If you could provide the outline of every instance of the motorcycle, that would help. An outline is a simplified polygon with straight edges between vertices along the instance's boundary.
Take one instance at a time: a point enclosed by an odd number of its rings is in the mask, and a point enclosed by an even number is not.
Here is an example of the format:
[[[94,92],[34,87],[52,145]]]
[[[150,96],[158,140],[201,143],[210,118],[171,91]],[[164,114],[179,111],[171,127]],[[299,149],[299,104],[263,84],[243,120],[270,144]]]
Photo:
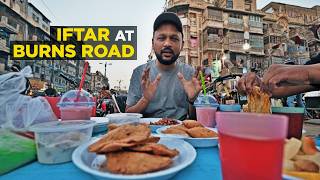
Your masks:
[[[111,114],[115,112],[114,109],[114,103],[112,99],[99,99],[97,103],[96,114],[97,117],[103,117],[107,115],[107,114]]]

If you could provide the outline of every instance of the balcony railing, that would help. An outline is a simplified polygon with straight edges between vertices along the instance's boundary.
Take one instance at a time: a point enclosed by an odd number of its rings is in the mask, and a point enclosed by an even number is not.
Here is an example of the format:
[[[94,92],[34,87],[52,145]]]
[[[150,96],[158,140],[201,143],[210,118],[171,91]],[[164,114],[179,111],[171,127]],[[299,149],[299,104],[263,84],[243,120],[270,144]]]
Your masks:
[[[209,50],[220,49],[218,50],[222,49],[222,43],[216,42],[207,42],[209,43],[205,43],[204,46],[204,50]]]
[[[243,30],[243,20],[241,19],[233,18],[229,17],[228,22],[228,28],[230,28],[239,30]]]
[[[10,52],[9,46],[8,48],[7,45],[6,40],[2,39],[0,39],[0,51],[2,51],[8,53]]]

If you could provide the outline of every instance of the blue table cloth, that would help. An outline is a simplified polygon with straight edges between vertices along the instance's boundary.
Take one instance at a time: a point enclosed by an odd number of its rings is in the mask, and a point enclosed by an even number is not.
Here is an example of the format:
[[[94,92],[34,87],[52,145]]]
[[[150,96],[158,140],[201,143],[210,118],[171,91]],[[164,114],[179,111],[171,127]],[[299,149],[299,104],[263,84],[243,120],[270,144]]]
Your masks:
[[[44,180],[70,180],[74,179],[79,180],[89,180],[94,179],[94,177],[82,171],[75,166],[72,162],[56,165],[45,165],[35,162],[20,168],[5,175],[0,177],[1,180],[35,180],[39,179]],[[219,152],[218,148],[198,148],[196,160],[189,166],[178,173],[173,179],[178,180],[183,180],[208,179],[217,180],[222,179],[221,174],[220,161],[219,156]]]
[[[0,180],[35,180],[39,179],[44,180],[70,180],[74,179],[79,180],[89,180],[94,179],[94,177],[82,171],[75,166],[72,162],[68,163],[61,164],[55,165],[45,165],[35,162],[20,168],[0,177]],[[217,180],[222,179],[222,175],[221,171],[219,154],[219,150],[216,146],[216,148],[196,148],[197,156],[195,161],[189,166],[181,171],[174,177],[171,179],[178,180],[208,180],[206,179]],[[320,146],[320,139],[319,136],[316,140],[317,146]]]

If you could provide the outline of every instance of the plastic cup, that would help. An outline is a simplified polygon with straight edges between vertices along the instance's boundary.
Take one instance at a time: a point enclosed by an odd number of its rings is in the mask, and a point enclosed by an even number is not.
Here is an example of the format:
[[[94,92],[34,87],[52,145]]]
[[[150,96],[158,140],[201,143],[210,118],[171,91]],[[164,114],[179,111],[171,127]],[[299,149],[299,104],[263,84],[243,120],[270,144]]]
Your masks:
[[[92,135],[93,126],[95,125],[95,121],[82,120],[78,121],[77,120],[73,121],[55,121],[37,124],[29,128],[35,133],[35,140],[36,144],[38,161],[44,164],[54,164],[67,162],[71,161],[73,151],[80,145],[89,141]]]
[[[236,179],[243,180],[251,179],[268,180],[278,180],[282,179],[282,167],[283,151],[287,129],[288,119],[286,116],[249,113],[223,112],[217,112],[216,114],[217,126],[219,135],[220,149],[220,155],[222,167],[223,180],[232,180]]]
[[[298,139],[301,139],[303,126],[303,122],[305,109],[304,108],[296,107],[272,107],[272,113],[275,114],[279,114],[286,115],[289,119],[287,135],[288,140],[289,139],[292,137],[294,137]]]
[[[95,104],[92,96],[87,92],[83,90],[81,90],[80,94],[78,90],[71,90],[67,92],[61,97],[61,98],[58,104],[58,106],[60,110],[61,116],[61,120],[90,120],[91,114],[92,114],[92,110]]]
[[[219,105],[214,97],[209,95],[199,95],[195,102],[194,103],[196,110],[197,121],[198,121],[203,125],[207,127],[216,127],[215,114]]]
[[[203,126],[210,127],[214,127],[216,126],[215,115],[217,108],[218,107],[196,107],[196,109],[197,121],[201,123]]]

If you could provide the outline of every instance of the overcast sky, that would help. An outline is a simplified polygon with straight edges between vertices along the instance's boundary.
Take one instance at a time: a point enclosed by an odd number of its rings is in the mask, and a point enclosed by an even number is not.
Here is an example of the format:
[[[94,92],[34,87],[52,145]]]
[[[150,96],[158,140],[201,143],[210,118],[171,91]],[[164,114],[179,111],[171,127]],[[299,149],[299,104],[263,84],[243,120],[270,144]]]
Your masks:
[[[163,11],[165,0],[89,0],[91,1],[83,0],[28,0],[34,5],[45,15],[51,20],[51,25],[82,26],[88,26],[92,25],[101,26],[138,26],[138,40],[137,44],[138,48],[137,54],[139,59],[135,61],[108,61],[107,64],[107,76],[112,87],[119,84],[118,83],[120,79],[122,82],[120,87],[128,89],[130,79],[133,69],[139,65],[145,63],[151,50],[152,28],[154,19]],[[320,5],[320,0],[274,0],[274,2],[279,2],[307,7],[311,7],[315,5]],[[92,68],[91,71],[94,72],[98,70],[104,73],[104,64],[106,61],[91,61],[90,64]],[[270,0],[257,0],[257,7],[260,9],[270,2]]]

